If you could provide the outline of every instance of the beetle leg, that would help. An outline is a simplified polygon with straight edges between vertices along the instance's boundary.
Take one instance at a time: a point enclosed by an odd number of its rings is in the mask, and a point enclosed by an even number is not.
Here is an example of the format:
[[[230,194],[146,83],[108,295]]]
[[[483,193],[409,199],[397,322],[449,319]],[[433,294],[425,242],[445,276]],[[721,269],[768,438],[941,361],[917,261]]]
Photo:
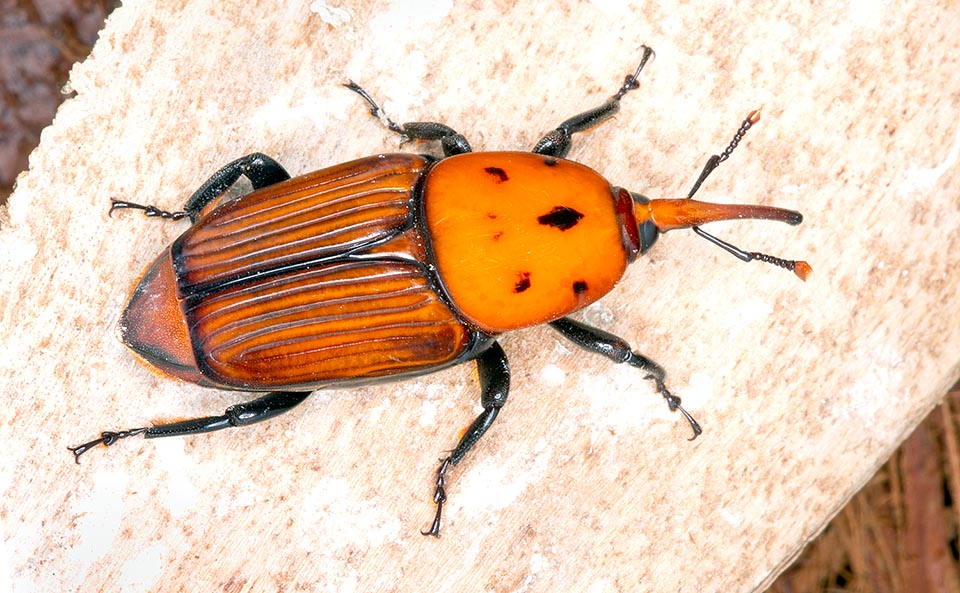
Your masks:
[[[290,179],[290,175],[285,170],[277,161],[261,153],[253,153],[227,164],[211,176],[187,201],[182,211],[172,212],[162,210],[154,206],[138,204],[121,200],[112,200],[110,215],[116,209],[136,209],[143,210],[145,215],[177,220],[188,216],[194,224],[205,208],[221,196],[243,176],[249,179],[254,190],[259,189]]]
[[[646,64],[654,54],[651,48],[643,46],[644,52],[639,65],[634,73],[625,77],[624,82],[620,89],[604,103],[598,107],[591,109],[567,119],[554,130],[545,135],[536,145],[533,150],[534,153],[563,158],[570,150],[573,134],[584,131],[610,118],[619,111],[620,101],[625,94],[639,87],[638,77]]]
[[[510,374],[508,362],[505,353],[497,342],[496,341],[476,359],[482,391],[481,400],[483,411],[466,430],[455,448],[450,455],[443,459],[438,470],[433,500],[438,506],[430,530],[420,533],[440,537],[440,529],[443,506],[446,501],[445,481],[447,472],[450,467],[458,464],[490,427],[497,416],[500,409],[505,403],[509,392]]]
[[[472,150],[468,142],[464,136],[448,126],[434,122],[410,122],[402,124],[398,124],[389,118],[384,110],[372,97],[367,91],[351,80],[342,85],[356,93],[368,104],[371,115],[377,118],[387,129],[401,136],[401,144],[411,140],[428,141],[440,141],[444,157],[471,152]]]
[[[147,427],[115,432],[107,431],[102,433],[100,438],[76,447],[67,447],[74,453],[77,464],[81,455],[99,444],[109,446],[120,439],[144,433],[145,438],[155,438],[173,436],[181,436],[209,432],[232,427],[243,426],[266,420],[291,409],[306,399],[311,392],[270,392],[252,401],[230,406],[222,416],[204,417]]]
[[[653,381],[659,393],[664,397],[671,411],[680,411],[689,423],[693,431],[692,441],[703,432],[696,420],[682,407],[680,398],[669,392],[664,383],[665,371],[661,366],[648,358],[631,350],[629,344],[621,338],[607,332],[567,318],[561,318],[548,324],[578,346],[587,350],[604,356],[617,363],[626,363],[647,372],[644,379]]]

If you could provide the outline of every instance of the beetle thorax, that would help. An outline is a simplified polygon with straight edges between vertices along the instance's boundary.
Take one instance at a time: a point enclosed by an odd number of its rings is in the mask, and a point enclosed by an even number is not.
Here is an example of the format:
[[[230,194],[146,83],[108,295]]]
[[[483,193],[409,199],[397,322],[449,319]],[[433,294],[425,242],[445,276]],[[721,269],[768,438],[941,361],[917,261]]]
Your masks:
[[[629,259],[616,207],[616,197],[608,182],[594,170],[572,161],[528,153],[487,153],[468,153],[442,160],[430,171],[424,192],[425,226],[442,285],[465,320],[493,334],[552,321],[588,305],[610,291],[622,275]]]

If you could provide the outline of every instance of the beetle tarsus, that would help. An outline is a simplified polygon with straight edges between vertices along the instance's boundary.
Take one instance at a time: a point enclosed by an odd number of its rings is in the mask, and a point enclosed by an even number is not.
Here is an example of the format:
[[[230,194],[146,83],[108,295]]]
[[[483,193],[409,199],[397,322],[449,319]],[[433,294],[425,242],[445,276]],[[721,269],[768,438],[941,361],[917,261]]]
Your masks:
[[[400,145],[412,140],[423,141],[439,141],[445,157],[472,152],[472,150],[466,138],[455,130],[444,124],[436,122],[410,122],[398,124],[388,117],[385,111],[375,99],[364,89],[352,80],[342,85],[356,93],[368,104],[370,114],[379,120],[383,126],[401,137]]]
[[[190,216],[190,212],[182,211],[172,212],[160,209],[151,205],[143,205],[123,200],[111,199],[111,206],[107,215],[112,217],[112,211],[119,209],[135,209],[143,211],[145,216],[150,217],[158,217],[163,219],[178,220]]]
[[[666,387],[662,378],[652,374],[648,374],[644,379],[654,381],[658,392],[662,395],[667,402],[668,406],[671,411],[679,411],[689,423],[693,432],[693,436],[688,440],[692,441],[702,434],[702,429],[698,422],[682,407],[680,398],[672,394]]]
[[[112,445],[121,439],[142,434],[148,430],[147,426],[146,427],[120,431],[106,431],[102,432],[100,438],[94,440],[75,447],[67,447],[75,456],[75,463],[79,464],[81,455],[102,443],[106,448]]]
[[[619,111],[620,101],[629,91],[639,88],[639,82],[638,78],[645,65],[654,54],[653,49],[643,45],[644,53],[640,63],[634,73],[626,76],[623,85],[605,102],[597,107],[578,114],[565,120],[555,129],[543,136],[531,151],[542,155],[565,158],[571,147],[573,134],[585,131],[609,119]]]
[[[401,145],[411,139],[407,134],[402,126],[393,121],[387,116],[385,111],[375,99],[362,87],[349,78],[348,81],[342,85],[358,94],[368,104],[370,114],[381,122],[385,127],[401,136]]]
[[[642,47],[644,51],[641,61],[636,70],[632,75],[627,75],[622,86],[612,98],[614,100],[619,100],[627,93],[632,90],[639,88],[639,82],[638,78],[642,70],[649,60],[656,57],[655,53],[650,47],[643,45]]]
[[[449,456],[442,461],[437,473],[437,477],[433,499],[437,506],[436,512],[431,527],[428,531],[421,531],[421,535],[429,535],[439,538],[443,506],[447,499],[445,487],[445,475],[452,462],[452,458]]]

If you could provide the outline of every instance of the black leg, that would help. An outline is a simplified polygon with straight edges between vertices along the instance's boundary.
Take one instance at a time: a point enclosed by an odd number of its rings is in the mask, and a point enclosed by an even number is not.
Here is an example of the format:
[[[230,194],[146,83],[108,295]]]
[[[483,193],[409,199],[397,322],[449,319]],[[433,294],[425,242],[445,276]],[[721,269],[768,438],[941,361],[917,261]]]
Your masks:
[[[465,137],[446,125],[434,122],[413,122],[398,124],[390,119],[382,108],[367,91],[350,79],[344,86],[358,94],[368,104],[370,113],[375,117],[387,128],[401,137],[401,144],[409,140],[432,141],[440,141],[444,156],[449,156],[472,152],[471,148]]]
[[[572,135],[599,124],[608,119],[618,112],[621,98],[627,93],[639,87],[638,76],[648,61],[653,55],[652,49],[644,45],[644,53],[639,65],[634,73],[625,77],[624,82],[620,89],[604,103],[600,106],[571,117],[562,123],[554,130],[545,135],[534,147],[532,152],[561,158],[566,156],[570,149],[572,140]]]
[[[162,210],[154,206],[113,199],[110,211],[111,215],[115,209],[136,209],[143,210],[146,216],[177,220],[188,217],[195,223],[203,209],[226,192],[242,176],[246,176],[251,182],[253,189],[260,189],[291,178],[285,170],[277,161],[261,153],[253,153],[231,162],[212,175],[191,197],[186,203],[182,211],[173,212]]]
[[[477,362],[482,392],[481,403],[484,410],[468,428],[451,454],[443,460],[438,470],[434,496],[434,500],[437,505],[435,517],[430,529],[422,534],[439,537],[443,505],[446,500],[445,483],[446,473],[450,467],[459,463],[490,427],[497,416],[500,409],[505,403],[508,395],[510,378],[508,361],[504,352],[498,343],[494,342],[489,348],[478,357]]]
[[[244,426],[266,420],[291,409],[306,399],[311,392],[270,392],[252,401],[232,406],[226,409],[223,415],[191,419],[171,423],[120,431],[104,431],[99,438],[76,447],[67,447],[75,456],[75,460],[78,464],[80,455],[100,444],[108,447],[121,439],[142,434],[147,438],[154,438],[198,434],[233,427]]]
[[[690,424],[694,434],[691,441],[702,433],[702,429],[693,417],[682,407],[680,398],[670,393],[664,384],[665,372],[660,365],[640,354],[634,352],[626,341],[612,334],[567,318],[562,318],[549,323],[553,328],[577,345],[587,350],[604,356],[617,363],[626,363],[647,373],[644,378],[654,382],[658,392],[665,398],[671,411],[680,411]]]

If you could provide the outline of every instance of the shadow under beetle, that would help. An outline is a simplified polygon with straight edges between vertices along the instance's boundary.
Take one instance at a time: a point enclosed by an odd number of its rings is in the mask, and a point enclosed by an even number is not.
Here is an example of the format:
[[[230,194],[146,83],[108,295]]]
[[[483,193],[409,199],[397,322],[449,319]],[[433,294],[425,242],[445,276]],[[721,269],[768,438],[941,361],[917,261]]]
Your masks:
[[[110,209],[140,209],[148,216],[191,220],[191,226],[150,265],[133,291],[117,325],[121,338],[141,359],[166,375],[207,387],[267,393],[215,416],[101,434],[98,439],[70,449],[77,458],[92,447],[140,434],[150,438],[201,433],[263,421],[297,406],[314,390],[417,376],[476,359],[484,408],[439,467],[434,489],[435,517],[427,534],[439,537],[448,471],[462,460],[494,422],[509,393],[509,363],[496,338],[504,332],[546,323],[579,347],[640,369],[672,409],[682,413],[697,437],[702,429],[664,384],[664,368],[634,350],[621,338],[565,317],[602,297],[616,285],[628,264],[652,247],[660,232],[687,227],[745,261],[757,259],[792,270],[803,279],[810,271],[808,264],[742,250],[703,231],[698,225],[720,220],[751,218],[800,224],[800,213],[766,206],[711,204],[690,199],[759,118],[759,110],[750,113],[724,151],[710,158],[685,199],[652,200],[612,185],[591,168],[565,159],[573,136],[615,115],[625,94],[639,87],[638,76],[653,53],[646,46],[639,67],[605,103],[566,120],[537,143],[532,152],[473,152],[466,138],[446,125],[432,122],[394,123],[363,88],[351,81],[344,85],[364,99],[373,115],[404,141],[440,141],[443,158],[398,153],[367,157],[293,178],[274,159],[256,152],[228,164],[206,181],[177,213],[115,199]],[[248,177],[255,191],[227,200],[224,194],[242,176]]]

